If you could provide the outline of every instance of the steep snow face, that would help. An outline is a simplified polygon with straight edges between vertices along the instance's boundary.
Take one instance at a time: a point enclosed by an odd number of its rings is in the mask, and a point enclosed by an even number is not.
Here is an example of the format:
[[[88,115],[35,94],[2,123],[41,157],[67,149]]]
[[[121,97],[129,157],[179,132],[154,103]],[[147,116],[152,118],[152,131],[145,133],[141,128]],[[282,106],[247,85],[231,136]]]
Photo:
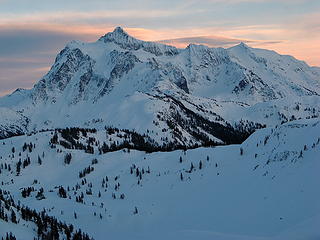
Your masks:
[[[20,113],[7,108],[4,108],[0,107],[0,117],[1,121],[0,130],[0,139],[1,139],[13,136],[18,135],[24,134],[27,130],[28,122],[29,124],[29,119],[24,116]]]
[[[113,32],[109,33],[92,43],[85,43],[78,41],[72,41],[59,53],[51,69],[31,90],[20,90],[0,99],[0,107],[9,108],[22,114],[30,120],[28,131],[69,126],[96,127],[100,128],[106,125],[113,125],[120,128],[135,129],[141,132],[152,131],[163,137],[167,137],[167,133],[171,131],[167,123],[180,111],[182,105],[192,112],[193,118],[199,116],[207,120],[225,125],[244,125],[242,120],[271,125],[300,118],[314,118],[319,116],[320,72],[318,68],[311,67],[289,56],[283,56],[271,51],[251,48],[243,44],[228,49],[218,48],[209,48],[205,46],[191,44],[185,50],[157,43],[141,41],[130,36],[121,28],[116,28]],[[191,131],[184,128],[185,123],[173,131],[179,130],[185,138]],[[300,106],[300,111],[291,111],[293,101]]]
[[[268,95],[273,98],[292,97],[302,96],[319,95],[319,86],[320,88],[319,74],[305,63],[297,60],[290,56],[280,55],[273,51],[251,48],[242,43],[239,45],[229,49],[230,54],[234,60],[246,68],[250,73],[254,73],[258,76],[255,80],[265,85]]]
[[[250,136],[242,145],[224,146],[212,148],[200,148],[186,151],[160,152],[149,154],[133,150],[100,154],[96,151],[90,155],[83,150],[67,149],[59,145],[52,149],[49,143],[54,133],[50,131],[27,136],[22,136],[0,140],[0,154],[2,190],[9,193],[6,198],[12,197],[16,203],[20,200],[20,205],[41,211],[45,209],[47,214],[86,232],[96,240],[105,239],[106,235],[113,239],[176,239],[271,240],[316,239],[320,237],[319,225],[320,215],[319,162],[320,147],[320,123],[318,119],[293,121],[274,128],[261,129]],[[17,214],[18,225],[0,220],[1,237],[8,231],[13,232],[17,239],[32,238],[37,235],[37,228],[33,222],[21,220],[21,215],[16,208],[12,207]],[[118,135],[101,131],[79,136],[79,141],[86,143],[94,136],[96,142],[104,142]],[[59,193],[59,187],[65,189],[65,197]],[[29,186],[31,190],[29,194],[21,194]],[[65,161],[67,154],[71,154],[70,162]],[[17,166],[20,158],[22,163],[20,170]],[[40,199],[38,192],[42,187],[43,191]],[[65,235],[60,231],[60,238]]]
[[[113,91],[119,93],[119,101],[125,95],[130,95],[137,91],[149,91],[155,86],[156,82],[162,79],[160,71],[159,72],[154,69],[154,64],[151,59],[144,59],[144,53],[135,48],[131,51],[124,49],[121,41],[117,39],[110,40],[110,37],[117,33],[117,31],[106,35],[107,42],[105,44],[101,39],[97,42],[88,44],[77,42],[70,43],[57,57],[55,63],[47,75],[35,85],[33,96],[34,102],[38,102],[55,103],[61,99],[68,104],[74,104],[83,101],[95,102],[104,96],[109,94]],[[133,42],[144,43],[130,37],[127,43],[131,43],[130,38]]]

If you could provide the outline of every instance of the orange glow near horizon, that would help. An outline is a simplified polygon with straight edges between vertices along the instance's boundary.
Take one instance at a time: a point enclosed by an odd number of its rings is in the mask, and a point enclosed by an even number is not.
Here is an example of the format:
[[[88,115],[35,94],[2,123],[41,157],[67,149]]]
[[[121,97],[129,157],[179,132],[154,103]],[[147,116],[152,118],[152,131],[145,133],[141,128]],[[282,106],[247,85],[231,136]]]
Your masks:
[[[320,59],[317,57],[320,56],[320,51],[318,46],[320,42],[319,36],[315,36],[314,38],[304,38],[299,41],[290,40],[290,36],[296,33],[285,29],[268,27],[261,28],[258,26],[247,26],[249,27],[227,30],[214,28],[198,29],[162,29],[156,30],[141,28],[124,28],[129,34],[141,40],[152,41],[170,40],[168,44],[181,48],[185,47],[191,42],[177,42],[175,39],[190,37],[194,38],[203,37],[217,39],[237,39],[246,42],[249,46],[263,48],[276,51],[281,54],[291,55],[297,58],[297,59],[306,61],[310,66],[320,66]],[[117,26],[105,25],[70,25],[68,26],[60,24],[30,22],[25,24],[0,24],[0,29],[18,30],[35,29],[38,31],[43,31],[82,36],[83,41],[95,41],[101,36],[112,31]],[[247,37],[249,36],[259,35],[270,35],[275,41],[273,42],[269,40],[258,40],[254,38]],[[206,35],[211,32],[215,33],[215,35]],[[289,36],[286,40],[284,36]],[[228,47],[232,45],[229,44],[225,46]]]

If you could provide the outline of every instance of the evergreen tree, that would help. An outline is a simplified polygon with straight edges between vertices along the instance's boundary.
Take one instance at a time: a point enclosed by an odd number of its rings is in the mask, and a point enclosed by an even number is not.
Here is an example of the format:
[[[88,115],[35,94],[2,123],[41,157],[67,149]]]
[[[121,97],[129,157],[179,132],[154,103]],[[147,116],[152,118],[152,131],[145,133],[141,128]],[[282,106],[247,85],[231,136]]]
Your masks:
[[[12,210],[11,211],[11,222],[15,223],[16,224],[17,224],[17,220],[15,212]]]
[[[41,160],[40,156],[38,156],[38,164],[41,165],[42,165],[42,158]]]
[[[71,153],[67,153],[64,158],[64,163],[66,164],[70,164],[72,158],[72,154]]]
[[[138,210],[136,206],[133,213],[134,214],[138,214]]]

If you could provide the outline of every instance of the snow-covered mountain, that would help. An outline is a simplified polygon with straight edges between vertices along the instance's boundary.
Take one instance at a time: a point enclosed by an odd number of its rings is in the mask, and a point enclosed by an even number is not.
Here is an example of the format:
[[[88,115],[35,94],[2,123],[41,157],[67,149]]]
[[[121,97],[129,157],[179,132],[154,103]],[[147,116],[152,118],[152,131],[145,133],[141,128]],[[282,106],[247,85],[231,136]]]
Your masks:
[[[272,51],[251,48],[242,43],[229,49],[192,45],[182,49],[157,43],[141,41],[130,36],[120,27],[93,43],[71,42],[58,55],[50,71],[29,90],[19,89],[0,100],[0,239],[70,239],[74,240],[105,239],[161,239],[281,240],[304,240],[319,239],[320,209],[319,171],[320,139],[320,69],[308,65],[289,56],[280,55]]]
[[[312,67],[289,56],[280,55],[272,51],[251,48],[242,43],[229,49],[215,48],[191,44],[185,50],[157,43],[141,41],[130,36],[122,29],[118,27],[114,31],[103,36],[97,42],[87,43],[75,41],[68,44],[58,55],[50,71],[30,90],[17,89],[13,94],[0,98],[1,120],[14,117],[12,111],[16,111],[16,121],[11,121],[11,126],[5,121],[0,121],[0,129],[4,132],[1,136],[10,136],[9,132],[18,129],[27,133],[44,129],[51,129],[69,127],[85,127],[101,129],[108,126],[124,129],[134,130],[141,134],[147,134],[158,143],[169,141],[188,146],[198,144],[202,145],[209,141],[221,143],[241,142],[255,129],[266,125],[271,126],[299,118],[311,118],[319,116],[320,72],[319,68]],[[233,137],[233,141],[218,133],[220,129],[233,136],[242,136],[237,139]]]

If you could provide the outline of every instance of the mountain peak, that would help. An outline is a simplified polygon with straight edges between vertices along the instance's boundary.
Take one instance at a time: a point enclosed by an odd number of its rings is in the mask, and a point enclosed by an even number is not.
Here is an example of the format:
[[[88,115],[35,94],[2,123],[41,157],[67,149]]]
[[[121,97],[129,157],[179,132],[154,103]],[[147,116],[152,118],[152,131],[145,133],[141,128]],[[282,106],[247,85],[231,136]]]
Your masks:
[[[128,50],[135,50],[142,49],[147,52],[152,53],[158,56],[163,54],[168,55],[174,55],[178,53],[178,50],[174,47],[158,43],[145,41],[137,39],[131,36],[120,27],[116,27],[113,32],[110,32],[105,35],[99,39],[99,41],[103,41],[105,43],[109,43],[111,42],[116,44],[122,48]]]
[[[124,30],[122,27],[118,26],[113,30],[113,33],[119,33],[128,35]]]
[[[121,27],[120,26],[116,27],[113,31],[113,32],[107,34],[111,34],[113,35],[127,37],[132,37]]]
[[[250,52],[250,47],[246,44],[244,42],[240,42],[240,43],[229,48],[229,50],[239,52]]]
[[[113,31],[106,34],[99,39],[105,42],[114,42],[120,44],[118,43],[131,42],[140,41],[131,36],[122,28],[118,26]]]
[[[247,43],[242,42],[241,42],[237,45],[239,48],[243,48],[246,49],[250,47],[246,44]]]

